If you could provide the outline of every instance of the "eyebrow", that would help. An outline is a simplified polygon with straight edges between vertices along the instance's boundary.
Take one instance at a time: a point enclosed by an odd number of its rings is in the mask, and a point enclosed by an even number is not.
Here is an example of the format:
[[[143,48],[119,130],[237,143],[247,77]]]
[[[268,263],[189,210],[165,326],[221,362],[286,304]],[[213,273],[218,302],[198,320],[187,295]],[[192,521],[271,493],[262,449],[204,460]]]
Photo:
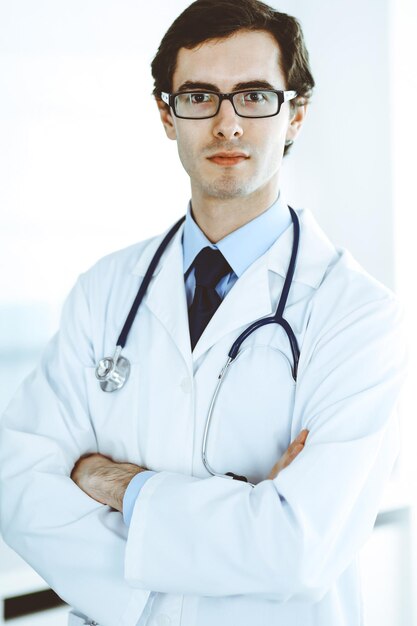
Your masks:
[[[234,85],[231,92],[247,89],[254,89],[258,88],[265,89],[276,89],[268,81],[260,80],[250,80],[252,81],[241,82]],[[211,83],[202,82],[194,81],[186,81],[178,88],[178,92],[182,91],[198,89],[201,90],[203,89],[220,93],[220,89],[215,85]]]

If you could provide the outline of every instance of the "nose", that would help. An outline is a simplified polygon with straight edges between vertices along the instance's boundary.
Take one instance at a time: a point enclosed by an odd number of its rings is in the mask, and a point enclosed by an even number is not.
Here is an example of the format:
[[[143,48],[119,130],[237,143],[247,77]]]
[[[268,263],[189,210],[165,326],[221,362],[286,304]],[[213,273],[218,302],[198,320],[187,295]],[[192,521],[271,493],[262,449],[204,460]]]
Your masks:
[[[240,122],[241,118],[236,114],[231,102],[227,100],[223,100],[221,103],[220,109],[216,117],[214,118],[213,133],[216,137],[228,140],[239,137],[244,133]]]

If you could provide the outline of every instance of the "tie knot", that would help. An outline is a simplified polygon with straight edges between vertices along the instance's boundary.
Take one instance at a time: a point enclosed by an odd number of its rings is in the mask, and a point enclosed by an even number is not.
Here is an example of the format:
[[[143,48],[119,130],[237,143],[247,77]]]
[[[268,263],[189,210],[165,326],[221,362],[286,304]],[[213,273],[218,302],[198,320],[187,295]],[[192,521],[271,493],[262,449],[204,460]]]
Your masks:
[[[195,275],[196,285],[214,288],[220,280],[224,276],[232,271],[232,269],[220,251],[209,247],[205,247],[199,252],[194,261]]]

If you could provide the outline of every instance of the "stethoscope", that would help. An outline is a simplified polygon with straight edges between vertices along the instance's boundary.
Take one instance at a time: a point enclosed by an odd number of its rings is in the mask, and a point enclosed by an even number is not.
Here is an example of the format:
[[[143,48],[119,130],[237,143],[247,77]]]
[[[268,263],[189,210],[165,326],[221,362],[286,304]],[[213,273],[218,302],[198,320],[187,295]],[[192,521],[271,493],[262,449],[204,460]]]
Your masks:
[[[293,227],[293,242],[291,256],[280,299],[275,314],[269,317],[262,318],[254,322],[236,338],[230,349],[227,360],[220,372],[214,393],[210,404],[203,437],[202,450],[202,459],[205,467],[211,475],[249,482],[245,476],[240,476],[231,472],[224,474],[216,472],[210,465],[207,459],[207,443],[211,420],[218,395],[230,367],[236,358],[244,341],[255,331],[268,324],[277,324],[283,328],[289,340],[293,362],[291,369],[294,381],[296,381],[300,352],[295,335],[290,325],[283,316],[294,274],[297,255],[299,247],[300,229],[299,219],[295,211],[289,206]],[[123,387],[129,377],[130,371],[130,362],[121,353],[126,344],[127,338],[134,321],[140,305],[145,295],[155,270],[166,248],[184,221],[184,216],[173,225],[160,244],[151,261],[143,279],[118,339],[113,357],[105,357],[98,362],[95,373],[102,390],[106,392],[113,392]]]

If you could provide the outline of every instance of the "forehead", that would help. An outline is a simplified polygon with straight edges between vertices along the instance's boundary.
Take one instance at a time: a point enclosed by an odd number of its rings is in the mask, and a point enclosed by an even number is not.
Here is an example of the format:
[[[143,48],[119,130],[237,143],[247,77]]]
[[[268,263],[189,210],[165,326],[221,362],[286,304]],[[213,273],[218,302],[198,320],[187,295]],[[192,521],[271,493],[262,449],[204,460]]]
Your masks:
[[[277,89],[285,89],[285,77],[280,65],[281,55],[278,44],[273,35],[266,31],[240,31],[224,39],[209,40],[195,48],[191,49],[181,48],[178,53],[176,66],[173,78],[173,92],[186,81],[211,83],[217,86],[221,91],[228,91],[236,84],[253,80],[262,80],[270,82]]]

